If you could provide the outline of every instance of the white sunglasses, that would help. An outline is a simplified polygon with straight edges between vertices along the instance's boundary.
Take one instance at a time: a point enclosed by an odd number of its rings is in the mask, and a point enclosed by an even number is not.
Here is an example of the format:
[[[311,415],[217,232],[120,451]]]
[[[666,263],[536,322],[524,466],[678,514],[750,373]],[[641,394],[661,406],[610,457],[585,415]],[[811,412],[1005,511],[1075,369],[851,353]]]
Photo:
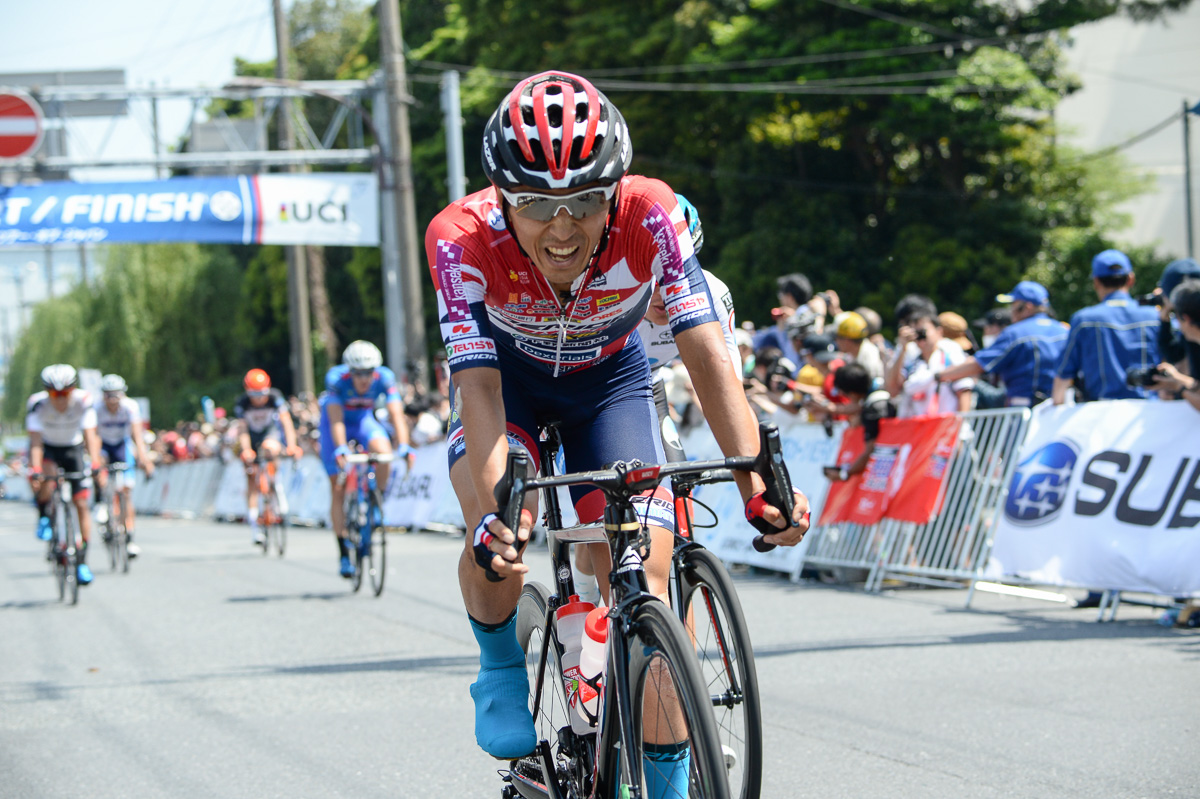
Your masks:
[[[587,188],[567,195],[552,195],[535,192],[514,192],[504,189],[500,190],[506,201],[517,214],[534,221],[547,222],[555,217],[560,209],[565,208],[574,219],[582,219],[606,211],[616,190],[616,183],[603,186]]]

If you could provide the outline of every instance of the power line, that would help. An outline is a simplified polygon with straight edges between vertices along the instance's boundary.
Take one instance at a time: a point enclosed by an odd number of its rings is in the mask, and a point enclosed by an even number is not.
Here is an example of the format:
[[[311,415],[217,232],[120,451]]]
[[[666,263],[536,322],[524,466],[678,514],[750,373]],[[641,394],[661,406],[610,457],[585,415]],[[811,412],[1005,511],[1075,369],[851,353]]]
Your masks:
[[[1178,113],[1172,113],[1169,117],[1150,128],[1120,143],[1092,153],[1064,161],[1065,164],[1072,165],[1091,161],[1109,156],[1151,137],[1178,121],[1180,117]]]
[[[979,47],[1007,44],[1047,36],[1045,32],[1035,32],[1017,36],[982,38],[866,50],[861,50],[714,63],[700,63],[586,70],[588,77],[596,79],[612,77],[701,72],[711,72],[844,62],[867,59],[941,52],[951,54],[956,50],[966,52]],[[510,80],[518,80],[527,76],[527,72],[483,68],[446,62],[410,58],[409,62],[414,66],[442,71],[453,70],[463,73],[481,73]]]
[[[923,22],[854,4],[840,0],[821,0],[821,2],[846,10],[902,25],[916,27],[929,33],[954,39],[964,39],[963,35],[956,32],[936,27]]]

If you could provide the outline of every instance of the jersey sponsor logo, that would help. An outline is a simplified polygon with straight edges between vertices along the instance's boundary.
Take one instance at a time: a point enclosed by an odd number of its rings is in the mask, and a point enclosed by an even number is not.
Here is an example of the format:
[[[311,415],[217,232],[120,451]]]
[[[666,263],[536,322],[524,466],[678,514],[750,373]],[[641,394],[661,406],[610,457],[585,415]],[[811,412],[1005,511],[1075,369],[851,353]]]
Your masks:
[[[444,341],[449,342],[466,337],[475,337],[479,336],[479,331],[478,324],[474,319],[464,321],[441,324],[441,330]]]
[[[664,296],[668,299],[672,298],[689,291],[690,287],[685,283],[673,283],[664,287]]]
[[[672,325],[676,328],[682,324],[698,318],[704,318],[705,321],[712,321],[712,316],[707,308],[703,308],[685,313],[679,316],[672,316],[671,321]]]
[[[594,289],[606,286],[607,282],[607,278],[605,272],[598,272],[587,285],[586,289]]]
[[[490,339],[480,337],[477,338],[455,341],[447,345],[447,352],[449,356],[453,358],[463,355],[482,353],[495,353],[495,343]]]
[[[620,294],[612,294],[599,298],[597,301],[597,307],[608,305],[618,301],[621,299]]]
[[[503,215],[499,208],[493,208],[488,212],[487,221],[489,227],[496,231],[503,231],[506,227]]]
[[[651,234],[656,244],[662,265],[664,282],[673,283],[684,279],[683,259],[679,244],[679,239],[674,226],[669,219],[669,214],[656,202],[644,219],[642,224]]]
[[[558,362],[566,364],[575,364],[593,361],[600,355],[601,347],[595,346],[584,349],[564,347],[560,353],[553,347],[539,347],[527,342],[514,340],[514,345],[518,351],[540,360],[548,362]]]
[[[709,309],[710,305],[707,297],[701,293],[696,295],[686,296],[678,300],[667,305],[668,316],[674,321],[678,315],[690,312]]]

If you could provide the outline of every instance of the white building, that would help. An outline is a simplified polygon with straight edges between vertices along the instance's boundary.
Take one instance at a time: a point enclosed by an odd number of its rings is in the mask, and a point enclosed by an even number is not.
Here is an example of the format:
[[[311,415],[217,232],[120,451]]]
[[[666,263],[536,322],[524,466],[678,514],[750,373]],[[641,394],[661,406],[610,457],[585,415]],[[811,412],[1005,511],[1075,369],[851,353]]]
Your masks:
[[[1192,3],[1187,9],[1160,22],[1136,23],[1121,15],[1071,30],[1075,43],[1067,52],[1069,66],[1082,80],[1085,88],[1060,103],[1056,116],[1065,133],[1060,139],[1091,152],[1123,143],[1174,115],[1176,120],[1157,133],[1121,151],[1143,173],[1155,176],[1155,189],[1125,207],[1134,217],[1130,229],[1111,232],[1115,240],[1140,245],[1155,245],[1159,254],[1176,258],[1188,256],[1185,218],[1183,108],[1185,99],[1194,108],[1200,101],[1200,3]],[[1200,115],[1190,115],[1194,257],[1200,253]]]

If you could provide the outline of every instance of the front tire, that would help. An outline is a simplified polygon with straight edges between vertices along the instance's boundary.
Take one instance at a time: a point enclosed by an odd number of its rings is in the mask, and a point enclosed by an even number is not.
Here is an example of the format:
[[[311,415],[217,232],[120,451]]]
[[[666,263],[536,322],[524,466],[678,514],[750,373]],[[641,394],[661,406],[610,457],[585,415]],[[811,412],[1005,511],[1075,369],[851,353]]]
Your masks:
[[[687,793],[667,791],[662,799],[682,798],[729,799],[730,792],[710,699],[687,634],[668,606],[658,601],[646,601],[633,610],[625,644],[628,655],[627,672],[631,690],[632,740],[626,740],[626,726],[622,724],[620,751],[610,762],[612,766],[606,781],[620,795],[649,796],[648,781],[652,769],[663,768],[646,758],[646,744],[687,749],[688,755]]]
[[[373,590],[377,598],[382,592],[386,575],[386,534],[384,526],[370,527],[370,543],[368,555],[368,569]],[[367,524],[371,524],[370,520],[374,518],[374,510],[378,507],[380,518],[382,518],[382,506],[379,494],[376,490],[372,495],[371,507],[368,508],[368,515]]]

